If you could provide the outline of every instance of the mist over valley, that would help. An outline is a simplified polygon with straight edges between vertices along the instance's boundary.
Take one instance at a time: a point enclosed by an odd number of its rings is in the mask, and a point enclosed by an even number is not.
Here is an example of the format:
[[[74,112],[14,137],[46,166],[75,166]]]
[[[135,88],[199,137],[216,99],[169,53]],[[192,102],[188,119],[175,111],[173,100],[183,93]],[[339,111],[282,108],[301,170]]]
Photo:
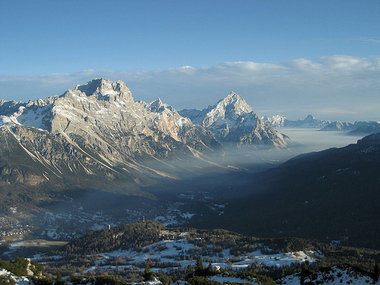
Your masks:
[[[133,101],[132,94],[122,81],[115,82],[104,79],[96,79],[66,92],[61,96],[27,103],[2,101],[2,182],[2,211],[7,217],[4,233],[12,229],[18,233],[17,238],[27,235],[34,238],[67,239],[78,237],[91,230],[141,221],[142,218],[159,221],[171,226],[216,224],[220,227],[229,227],[229,222],[221,223],[232,202],[254,195],[264,195],[272,191],[263,186],[265,177],[273,173],[277,180],[277,169],[281,169],[286,161],[307,153],[354,144],[360,137],[336,131],[323,131],[313,125],[301,124],[299,128],[273,127],[258,116],[246,102],[237,93],[231,93],[212,106],[201,111],[191,110],[177,112],[174,108],[158,99],[150,103]],[[264,232],[251,232],[243,228],[233,228],[243,233],[260,234]],[[142,116],[149,119],[141,121]]]

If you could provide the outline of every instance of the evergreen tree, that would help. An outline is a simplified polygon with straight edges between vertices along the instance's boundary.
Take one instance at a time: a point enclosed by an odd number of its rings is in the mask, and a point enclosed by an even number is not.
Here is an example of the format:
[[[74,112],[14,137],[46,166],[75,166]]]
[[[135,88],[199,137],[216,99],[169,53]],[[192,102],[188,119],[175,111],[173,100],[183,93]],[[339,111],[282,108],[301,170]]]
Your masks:
[[[144,274],[143,272],[143,277],[144,281],[149,281],[153,280],[153,274],[150,270],[149,264],[146,261],[145,265]]]
[[[186,274],[187,278],[190,278],[194,276],[194,268],[190,265],[189,264],[186,268]]]
[[[374,281],[375,283],[378,282],[380,274],[379,265],[377,262],[374,267]]]
[[[56,278],[55,282],[53,283],[56,285],[63,285],[64,283],[63,279],[62,281],[62,276],[60,272],[58,272]]]
[[[213,275],[214,271],[213,273],[213,269],[212,266],[211,261],[210,261],[206,271],[207,273],[207,275]]]
[[[198,256],[196,262],[195,271],[195,275],[200,276],[202,276],[204,274],[204,270],[203,263],[201,256]]]

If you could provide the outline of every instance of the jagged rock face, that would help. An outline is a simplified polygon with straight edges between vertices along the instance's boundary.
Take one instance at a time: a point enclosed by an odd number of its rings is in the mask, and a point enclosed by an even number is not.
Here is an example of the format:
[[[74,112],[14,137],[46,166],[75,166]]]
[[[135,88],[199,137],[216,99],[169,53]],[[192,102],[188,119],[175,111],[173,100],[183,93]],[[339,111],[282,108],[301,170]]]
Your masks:
[[[124,82],[120,81],[115,82],[110,80],[101,79],[99,80],[93,80],[83,85],[77,85],[74,91],[78,90],[84,93],[88,96],[92,96],[99,100],[102,100],[112,102],[118,100],[126,102],[133,102],[132,92],[126,86]]]
[[[246,144],[263,145],[286,146],[288,138],[272,128],[269,124],[263,121],[252,109],[245,101],[242,97],[233,92],[213,106],[210,106],[202,111],[196,110],[184,110],[180,111],[181,115],[188,117],[194,122],[204,127],[213,133],[217,139],[224,143],[231,143],[241,145]]]
[[[14,101],[9,101],[1,99],[0,100],[0,114],[3,115],[9,115],[14,113],[14,112],[18,111],[19,107],[27,105],[25,103]]]
[[[270,117],[266,116],[263,116],[261,119],[264,121],[269,123],[272,127],[276,127],[276,128],[284,126],[287,120],[285,116],[279,115],[274,115]]]
[[[4,182],[11,184],[15,183],[24,184],[30,186],[37,186],[46,181],[47,180],[43,177],[35,174],[30,171],[26,171],[21,169],[14,168],[4,167],[0,169],[0,176]]]
[[[146,177],[159,176],[163,173],[144,164],[150,160],[157,161],[183,157],[195,153],[211,151],[220,146],[213,135],[201,127],[195,125],[187,118],[181,117],[175,109],[158,99],[150,103],[135,102],[130,91],[122,81],[113,81],[102,79],[96,79],[85,84],[76,86],[74,90],[68,90],[63,95],[25,103],[0,101],[0,113],[2,121],[0,140],[16,145],[22,167],[20,173],[33,173],[42,179],[34,179],[29,185],[42,183],[53,179],[67,179],[71,175],[103,176],[112,180],[119,178],[133,180],[145,175]],[[1,150],[3,167],[11,164],[14,169],[18,167],[17,163],[10,163],[12,153],[3,146]],[[9,171],[2,176],[9,180]]]

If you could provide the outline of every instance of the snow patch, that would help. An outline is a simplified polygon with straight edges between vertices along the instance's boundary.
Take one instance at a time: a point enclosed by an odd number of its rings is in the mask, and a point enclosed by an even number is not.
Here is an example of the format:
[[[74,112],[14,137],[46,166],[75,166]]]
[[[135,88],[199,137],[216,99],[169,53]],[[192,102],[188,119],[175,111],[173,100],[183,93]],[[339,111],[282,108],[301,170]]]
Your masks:
[[[336,267],[332,267],[329,271],[317,272],[310,275],[302,278],[299,274],[295,274],[287,276],[277,281],[278,284],[287,285],[312,284],[338,285],[343,284],[352,284],[359,285],[372,284],[380,284],[380,279],[377,283],[373,283],[373,279],[368,276],[363,275],[349,267],[344,269]]]

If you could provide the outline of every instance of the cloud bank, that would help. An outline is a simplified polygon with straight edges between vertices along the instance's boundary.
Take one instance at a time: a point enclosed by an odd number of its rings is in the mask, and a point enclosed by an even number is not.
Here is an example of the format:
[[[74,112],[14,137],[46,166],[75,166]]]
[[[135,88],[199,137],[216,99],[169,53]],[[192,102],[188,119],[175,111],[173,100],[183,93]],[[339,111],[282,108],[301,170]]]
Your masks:
[[[276,64],[241,61],[237,62],[227,62],[212,66],[197,67],[187,66],[163,70],[143,70],[123,71],[109,70],[103,71],[87,70],[69,74],[56,74],[27,76],[23,75],[6,75],[0,76],[0,98],[10,100],[19,100],[23,101],[61,94],[67,89],[72,89],[77,84],[83,83],[97,77],[103,77],[115,80],[123,80],[132,91],[136,100],[151,101],[158,97],[178,109],[187,108],[204,108],[220,99],[232,91],[239,93],[261,115],[283,114],[292,119],[302,118],[310,112],[321,119],[360,120],[380,120],[380,58],[362,58],[344,55],[338,55],[319,58],[314,61],[302,58]]]

